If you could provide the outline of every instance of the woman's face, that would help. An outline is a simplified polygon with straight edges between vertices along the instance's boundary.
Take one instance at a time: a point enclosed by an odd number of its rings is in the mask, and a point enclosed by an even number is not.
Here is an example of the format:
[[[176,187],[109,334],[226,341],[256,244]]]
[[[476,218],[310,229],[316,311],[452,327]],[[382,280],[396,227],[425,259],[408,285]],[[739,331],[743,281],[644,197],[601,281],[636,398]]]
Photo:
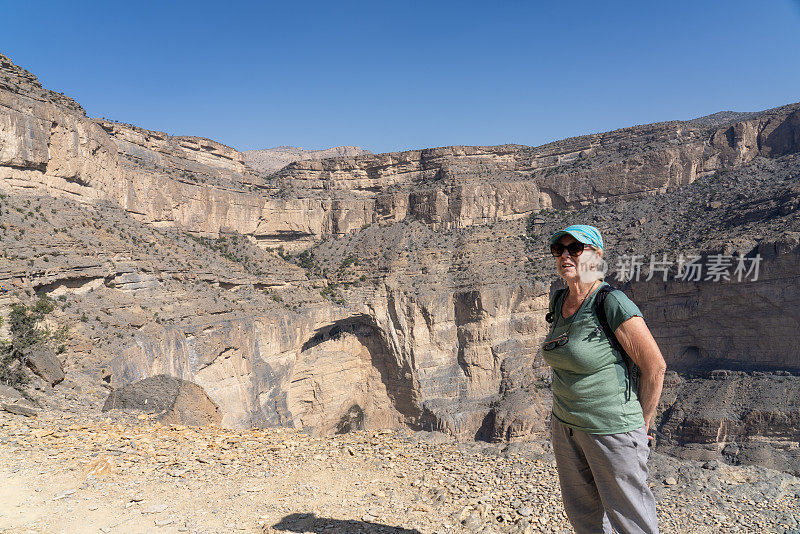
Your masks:
[[[591,283],[599,279],[604,275],[603,271],[602,250],[596,249],[590,245],[584,245],[584,251],[577,257],[570,256],[566,248],[561,255],[555,258],[558,274],[567,281],[578,280],[585,283]],[[577,241],[573,236],[567,234],[558,239],[557,242],[565,246]]]

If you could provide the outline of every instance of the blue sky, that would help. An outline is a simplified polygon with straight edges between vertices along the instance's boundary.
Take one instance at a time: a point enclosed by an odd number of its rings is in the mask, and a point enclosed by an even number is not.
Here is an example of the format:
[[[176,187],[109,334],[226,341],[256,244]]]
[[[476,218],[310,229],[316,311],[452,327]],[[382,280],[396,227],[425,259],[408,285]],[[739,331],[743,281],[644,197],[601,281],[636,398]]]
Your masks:
[[[539,144],[567,137],[663,120],[686,119],[723,110],[754,111],[800,101],[800,4],[799,0],[628,2],[443,1],[413,2],[260,2],[226,1],[49,2],[0,1],[0,51],[38,76],[46,87],[74,97],[91,116],[111,118],[176,135],[202,135],[243,150],[283,145],[319,148],[354,144],[378,152],[450,145]]]

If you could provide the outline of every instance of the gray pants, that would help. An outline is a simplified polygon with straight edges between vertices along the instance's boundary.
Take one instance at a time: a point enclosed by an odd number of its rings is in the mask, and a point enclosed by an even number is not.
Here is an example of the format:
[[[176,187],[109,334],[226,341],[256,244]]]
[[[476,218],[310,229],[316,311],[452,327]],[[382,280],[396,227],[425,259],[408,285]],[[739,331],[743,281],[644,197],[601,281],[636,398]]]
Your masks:
[[[553,417],[551,424],[551,434],[564,507],[569,520],[578,534],[599,533],[610,534],[613,530],[620,533],[658,533],[655,499],[647,484],[648,471],[646,463],[649,457],[648,439],[644,427],[629,432],[605,435],[587,433],[572,429]]]

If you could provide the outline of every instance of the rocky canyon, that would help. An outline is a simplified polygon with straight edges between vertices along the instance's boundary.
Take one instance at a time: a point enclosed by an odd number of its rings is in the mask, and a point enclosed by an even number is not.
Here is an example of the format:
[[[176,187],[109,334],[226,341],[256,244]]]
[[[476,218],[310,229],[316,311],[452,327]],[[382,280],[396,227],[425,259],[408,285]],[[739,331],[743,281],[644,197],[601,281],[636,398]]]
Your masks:
[[[612,262],[623,255],[723,254],[762,258],[757,280],[676,280],[674,276],[613,281],[639,304],[670,368],[659,414],[659,448],[682,458],[779,465],[784,471],[800,475],[800,328],[800,103],[754,113],[721,113],[693,120],[657,123],[562,140],[542,146],[451,146],[376,155],[354,147],[309,152],[291,147],[244,153],[210,139],[170,135],[107,119],[90,118],[73,99],[43,87],[34,75],[0,54],[0,308],[0,337],[11,340],[13,306],[52,302],[52,309],[42,320],[51,331],[67,328],[62,342],[46,356],[65,376],[49,381],[41,371],[34,386],[44,395],[61,382],[81,385],[80,393],[101,407],[110,394],[135,401],[137,384],[157,376],[178,380],[171,406],[188,402],[229,430],[287,426],[321,436],[371,429],[406,429],[444,432],[461,441],[518,442],[544,440],[550,411],[549,371],[539,349],[547,328],[544,316],[557,278],[544,244],[553,230],[578,221],[596,226],[605,234]]]

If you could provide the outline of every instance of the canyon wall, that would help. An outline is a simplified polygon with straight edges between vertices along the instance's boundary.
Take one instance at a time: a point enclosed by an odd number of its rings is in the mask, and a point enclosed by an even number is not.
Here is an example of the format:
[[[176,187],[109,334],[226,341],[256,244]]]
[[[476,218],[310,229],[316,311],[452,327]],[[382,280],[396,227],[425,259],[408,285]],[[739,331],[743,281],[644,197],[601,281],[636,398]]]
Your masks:
[[[416,217],[437,228],[461,227],[523,217],[545,207],[563,208],[655,194],[693,181],[697,176],[746,163],[757,156],[775,157],[800,150],[800,106],[792,105],[764,112],[734,124],[712,126],[687,122],[660,123],[569,139],[542,146],[452,147],[294,162],[270,179],[245,166],[243,153],[208,139],[173,136],[105,120],[89,119],[73,100],[42,88],[35,77],[0,55],[0,187],[7,191],[31,191],[88,201],[102,198],[118,203],[145,222],[179,227],[199,235],[215,236],[231,230],[251,237],[262,246],[281,246],[296,250],[307,248],[324,236],[351,233],[368,224]]]
[[[358,428],[407,426],[448,432],[463,439],[513,440],[544,436],[549,394],[539,344],[546,331],[547,290],[528,277],[531,262],[549,267],[550,258],[531,260],[524,239],[529,214],[558,226],[583,207],[625,205],[625,201],[663,196],[716,173],[750,169],[756,161],[774,163],[776,174],[787,174],[783,159],[800,153],[800,104],[741,117],[654,124],[575,138],[540,146],[452,147],[296,161],[270,176],[248,166],[244,154],[209,139],[173,136],[103,119],[90,119],[73,100],[42,88],[36,78],[0,55],[0,189],[3,193],[5,250],[0,258],[0,278],[12,291],[0,297],[3,314],[14,299],[32,297],[34,290],[65,299],[54,318],[76,327],[64,359],[69,372],[86,371],[116,387],[164,373],[200,384],[221,410],[224,426],[291,425],[326,433]],[[715,369],[800,371],[797,354],[798,242],[760,238],[758,251],[764,258],[758,282],[634,282],[624,287],[641,307],[672,369],[688,373]],[[777,212],[789,226],[796,223],[797,191],[786,187],[778,198],[762,198],[754,188],[750,208],[727,210],[727,226],[743,233]],[[665,410],[664,431],[682,440],[707,439],[711,431],[697,422],[697,409],[678,408],[676,396]],[[796,417],[785,410],[774,417],[761,410],[746,424],[718,423],[765,434]],[[290,253],[309,249],[312,266],[266,251],[280,245]],[[635,234],[643,219],[630,213],[613,223]],[[229,236],[245,236],[247,261],[234,255]],[[750,379],[738,379],[733,393]]]
[[[662,281],[658,274],[649,281],[635,281],[621,285],[640,306],[671,369],[686,372],[697,372],[725,369],[746,371],[775,369],[800,372],[800,354],[797,349],[797,330],[800,323],[800,310],[797,305],[800,300],[800,245],[795,238],[761,244],[752,251],[750,257],[761,257],[757,273],[753,272],[739,280],[736,275],[729,279],[693,281],[674,280]],[[707,253],[700,264],[709,264]],[[752,268],[752,261],[746,261],[747,268]]]
[[[722,457],[730,463],[754,463],[800,474],[800,395],[800,355],[797,335],[800,318],[797,304],[800,298],[800,238],[790,237],[759,244],[748,254],[749,258],[761,258],[757,273],[751,272],[740,281],[735,274],[730,279],[692,281],[652,279],[619,284],[639,305],[667,363],[669,369],[660,403],[657,424],[660,449],[683,458],[706,460]],[[710,251],[702,255],[701,264],[708,265]]]
[[[224,426],[241,427],[256,425],[291,425],[324,433],[336,432],[355,412],[362,428],[409,426],[413,428],[444,431],[464,439],[475,439],[500,391],[512,381],[523,382],[534,374],[530,355],[545,329],[542,313],[547,298],[532,293],[530,287],[498,288],[451,294],[445,292],[418,300],[395,288],[385,287],[358,314],[324,306],[298,317],[268,315],[171,327],[152,325],[137,332],[133,343],[109,363],[112,384],[118,387],[149,376],[167,374],[200,384],[222,410]],[[509,420],[496,431],[508,433],[509,426],[525,427],[524,436],[543,431],[543,418],[529,420],[508,415]]]
[[[745,164],[760,156],[773,158],[800,151],[800,105],[794,104],[756,114],[745,120],[724,125],[691,121],[658,123],[568,139],[537,147],[510,145],[491,147],[446,147],[404,152],[312,161],[298,161],[281,170],[279,176],[290,178],[295,187],[304,191],[340,190],[368,192],[374,188],[413,186],[417,189],[435,189],[446,192],[442,199],[454,198],[458,210],[468,209],[472,199],[481,200],[479,206],[492,206],[492,197],[482,198],[472,191],[476,184],[524,182],[537,185],[519,205],[497,210],[497,217],[511,216],[544,207],[569,208],[617,199],[635,198],[660,193],[692,182],[699,176]],[[475,211],[458,211],[441,221],[457,227],[471,223]],[[509,197],[521,192],[509,189],[505,192]],[[496,202],[505,194],[500,190],[495,196]]]

